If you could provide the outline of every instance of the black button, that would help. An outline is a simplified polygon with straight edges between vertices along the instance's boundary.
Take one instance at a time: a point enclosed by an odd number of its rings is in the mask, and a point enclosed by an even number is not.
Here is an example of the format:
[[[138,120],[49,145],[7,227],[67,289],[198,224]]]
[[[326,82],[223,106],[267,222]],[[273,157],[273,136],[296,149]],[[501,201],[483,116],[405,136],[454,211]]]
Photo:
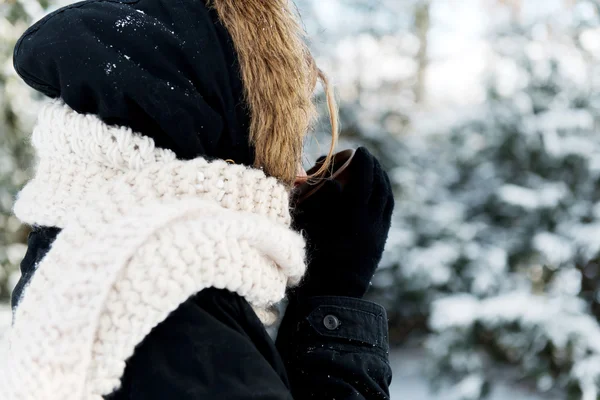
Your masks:
[[[335,330],[340,326],[340,322],[338,318],[333,315],[328,315],[324,317],[323,323],[326,329],[331,330]]]

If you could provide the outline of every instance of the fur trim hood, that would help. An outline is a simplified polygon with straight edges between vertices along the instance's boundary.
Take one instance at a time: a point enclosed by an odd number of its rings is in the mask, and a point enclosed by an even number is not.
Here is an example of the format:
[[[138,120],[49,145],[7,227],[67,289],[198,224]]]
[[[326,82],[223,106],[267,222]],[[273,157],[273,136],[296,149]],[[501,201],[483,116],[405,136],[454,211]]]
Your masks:
[[[78,113],[96,115],[107,124],[126,126],[151,138],[158,147],[173,151],[179,159],[207,158],[232,159],[238,164],[257,167],[288,185],[294,181],[301,158],[302,140],[315,113],[311,99],[316,73],[303,40],[303,32],[297,21],[289,0],[168,0],[95,0],[72,4],[49,15],[31,27],[16,44],[14,55],[15,69],[27,84],[50,97],[60,98]]]
[[[291,8],[290,0],[208,0],[217,11],[221,20],[232,36],[240,61],[240,67],[245,87],[245,95],[251,114],[250,138],[256,147],[255,167],[264,167],[267,172],[280,177],[286,182],[293,182],[297,172],[297,165],[301,159],[303,139],[310,124],[316,113],[311,97],[317,78],[317,71],[304,40],[303,32]],[[281,157],[283,153],[289,157]]]

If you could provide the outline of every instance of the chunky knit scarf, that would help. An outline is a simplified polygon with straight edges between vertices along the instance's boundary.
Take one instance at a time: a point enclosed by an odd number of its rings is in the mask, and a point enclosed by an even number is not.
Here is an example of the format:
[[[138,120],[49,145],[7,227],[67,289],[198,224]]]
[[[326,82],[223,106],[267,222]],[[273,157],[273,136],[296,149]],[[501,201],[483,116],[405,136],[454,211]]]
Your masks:
[[[63,229],[38,267],[16,311],[14,323],[7,336],[5,354],[0,355],[0,399],[99,400],[119,387],[126,361],[149,332],[189,297],[207,287],[225,288],[246,298],[264,323],[273,322],[268,309],[283,298],[287,286],[297,284],[304,272],[304,242],[301,236],[291,230],[287,188],[261,171],[219,161],[193,160],[180,162],[171,151],[154,148],[152,140],[123,127],[109,127],[93,115],[80,115],[57,100],[42,110],[32,141],[39,157],[35,176],[19,195],[14,212],[25,223],[59,227]]]

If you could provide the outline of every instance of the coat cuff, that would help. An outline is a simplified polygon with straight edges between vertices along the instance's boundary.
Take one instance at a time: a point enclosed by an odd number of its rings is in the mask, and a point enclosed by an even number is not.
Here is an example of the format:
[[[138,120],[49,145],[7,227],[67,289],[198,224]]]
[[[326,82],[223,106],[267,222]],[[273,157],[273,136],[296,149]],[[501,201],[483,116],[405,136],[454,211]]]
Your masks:
[[[315,297],[299,299],[291,298],[289,308],[286,314],[290,311],[296,321],[294,336],[297,345],[303,342],[305,346],[310,346],[316,343],[346,346],[358,346],[388,353],[389,349],[388,336],[388,321],[385,309],[380,305],[367,301],[354,298],[334,296],[336,297]]]

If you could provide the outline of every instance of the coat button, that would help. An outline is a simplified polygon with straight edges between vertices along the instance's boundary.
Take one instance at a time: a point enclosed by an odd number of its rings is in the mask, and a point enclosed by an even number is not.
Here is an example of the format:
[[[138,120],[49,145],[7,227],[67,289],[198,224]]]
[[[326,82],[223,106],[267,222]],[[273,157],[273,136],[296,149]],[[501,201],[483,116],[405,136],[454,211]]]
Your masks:
[[[332,331],[337,329],[340,325],[340,322],[338,318],[333,315],[326,315],[323,321],[325,328]]]

